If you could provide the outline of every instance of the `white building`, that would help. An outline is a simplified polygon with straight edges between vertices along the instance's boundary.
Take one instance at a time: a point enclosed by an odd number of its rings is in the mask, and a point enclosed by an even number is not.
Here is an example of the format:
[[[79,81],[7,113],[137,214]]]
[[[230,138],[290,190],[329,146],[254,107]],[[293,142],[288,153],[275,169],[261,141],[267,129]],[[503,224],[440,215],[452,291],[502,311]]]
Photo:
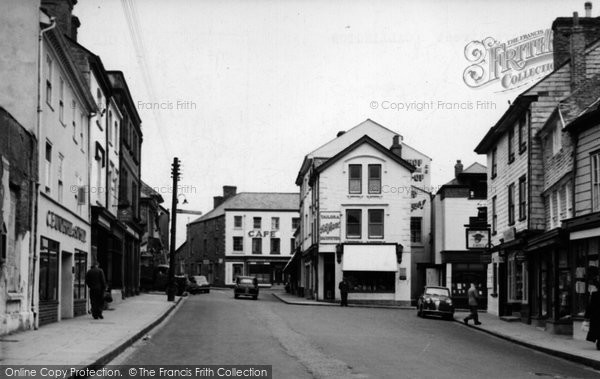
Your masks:
[[[236,187],[224,185],[224,195],[214,197],[214,209],[188,225],[186,242],[190,254],[189,261],[185,263],[189,274],[205,275],[211,283],[219,285],[233,285],[236,277],[240,275],[249,275],[257,277],[260,285],[284,284],[285,280],[283,273],[284,266],[289,260],[294,250],[294,232],[299,222],[298,193],[254,193],[248,192],[236,193]]]
[[[351,289],[349,296],[350,301],[371,301],[411,304],[411,209],[413,184],[426,189],[430,184],[430,158],[401,142],[400,137],[394,132],[369,119],[346,132],[340,132],[336,138],[306,156],[295,183],[300,187],[300,231],[298,235],[298,251],[293,260],[300,266],[294,287],[298,287],[300,295],[331,301],[340,298],[338,284],[344,276],[349,280]],[[419,173],[411,163],[420,164]]]

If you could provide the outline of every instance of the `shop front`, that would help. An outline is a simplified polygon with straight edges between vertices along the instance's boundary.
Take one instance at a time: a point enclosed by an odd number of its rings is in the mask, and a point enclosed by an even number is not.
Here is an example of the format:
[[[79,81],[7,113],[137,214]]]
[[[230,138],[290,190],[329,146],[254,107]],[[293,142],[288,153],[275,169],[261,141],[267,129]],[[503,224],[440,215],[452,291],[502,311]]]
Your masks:
[[[42,195],[38,204],[39,217],[38,222],[39,239],[38,244],[38,265],[39,279],[37,283],[38,305],[37,321],[39,326],[86,313],[87,293],[85,287],[85,274],[90,262],[89,254],[90,246],[90,225],[78,215],[63,208],[50,199]]]

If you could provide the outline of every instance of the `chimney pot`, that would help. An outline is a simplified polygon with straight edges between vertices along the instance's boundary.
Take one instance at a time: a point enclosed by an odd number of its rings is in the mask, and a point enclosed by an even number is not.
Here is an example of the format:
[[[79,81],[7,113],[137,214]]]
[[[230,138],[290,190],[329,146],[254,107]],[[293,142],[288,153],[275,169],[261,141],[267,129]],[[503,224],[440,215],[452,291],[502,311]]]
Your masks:
[[[394,135],[393,138],[393,143],[390,149],[390,151],[400,157],[402,157],[402,146],[399,141],[400,141],[400,136],[398,135]]]
[[[588,1],[588,2],[585,3],[585,17],[592,17],[591,13],[592,11],[592,3]]]
[[[454,167],[455,169],[455,177],[458,178],[458,177],[463,171],[463,163],[462,165],[461,160],[457,160],[457,162]]]

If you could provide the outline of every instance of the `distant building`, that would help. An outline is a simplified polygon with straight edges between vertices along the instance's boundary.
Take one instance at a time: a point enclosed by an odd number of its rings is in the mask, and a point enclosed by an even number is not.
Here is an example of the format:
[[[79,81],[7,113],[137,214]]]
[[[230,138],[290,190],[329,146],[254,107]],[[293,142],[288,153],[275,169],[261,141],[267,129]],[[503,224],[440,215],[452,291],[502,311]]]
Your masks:
[[[487,270],[490,259],[488,251],[489,229],[487,222],[487,206],[486,202],[487,190],[487,167],[475,162],[465,169],[460,159],[455,166],[455,178],[440,187],[435,196],[433,204],[434,222],[433,230],[434,240],[434,260],[423,268],[426,272],[426,285],[443,285],[451,289],[451,294],[456,307],[468,308],[467,293],[471,283],[475,283],[481,297],[480,308],[485,309],[487,305]],[[468,243],[471,237],[474,243]]]
[[[248,192],[238,193],[235,186],[223,186],[223,196],[214,196],[214,209],[188,224],[186,243],[191,262],[185,263],[190,275],[205,275],[213,285],[233,285],[236,277],[240,275],[251,275],[257,277],[260,285],[284,284],[283,269],[293,251],[293,234],[298,222],[298,193],[256,193]]]

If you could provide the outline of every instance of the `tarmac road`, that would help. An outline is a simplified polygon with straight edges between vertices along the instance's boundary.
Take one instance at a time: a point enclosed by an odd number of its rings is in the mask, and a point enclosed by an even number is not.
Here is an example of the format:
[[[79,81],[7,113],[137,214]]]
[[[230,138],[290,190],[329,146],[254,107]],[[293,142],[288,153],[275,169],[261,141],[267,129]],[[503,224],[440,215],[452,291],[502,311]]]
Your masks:
[[[456,323],[433,318],[423,319],[416,317],[416,311],[395,309],[328,307],[287,305],[274,298],[267,289],[262,291],[258,301],[247,299],[233,300],[233,290],[212,290],[210,294],[191,295],[177,312],[148,339],[138,342],[113,363],[141,366],[157,364],[174,365],[273,365],[273,378],[599,378],[600,373],[589,368],[519,346]]]

